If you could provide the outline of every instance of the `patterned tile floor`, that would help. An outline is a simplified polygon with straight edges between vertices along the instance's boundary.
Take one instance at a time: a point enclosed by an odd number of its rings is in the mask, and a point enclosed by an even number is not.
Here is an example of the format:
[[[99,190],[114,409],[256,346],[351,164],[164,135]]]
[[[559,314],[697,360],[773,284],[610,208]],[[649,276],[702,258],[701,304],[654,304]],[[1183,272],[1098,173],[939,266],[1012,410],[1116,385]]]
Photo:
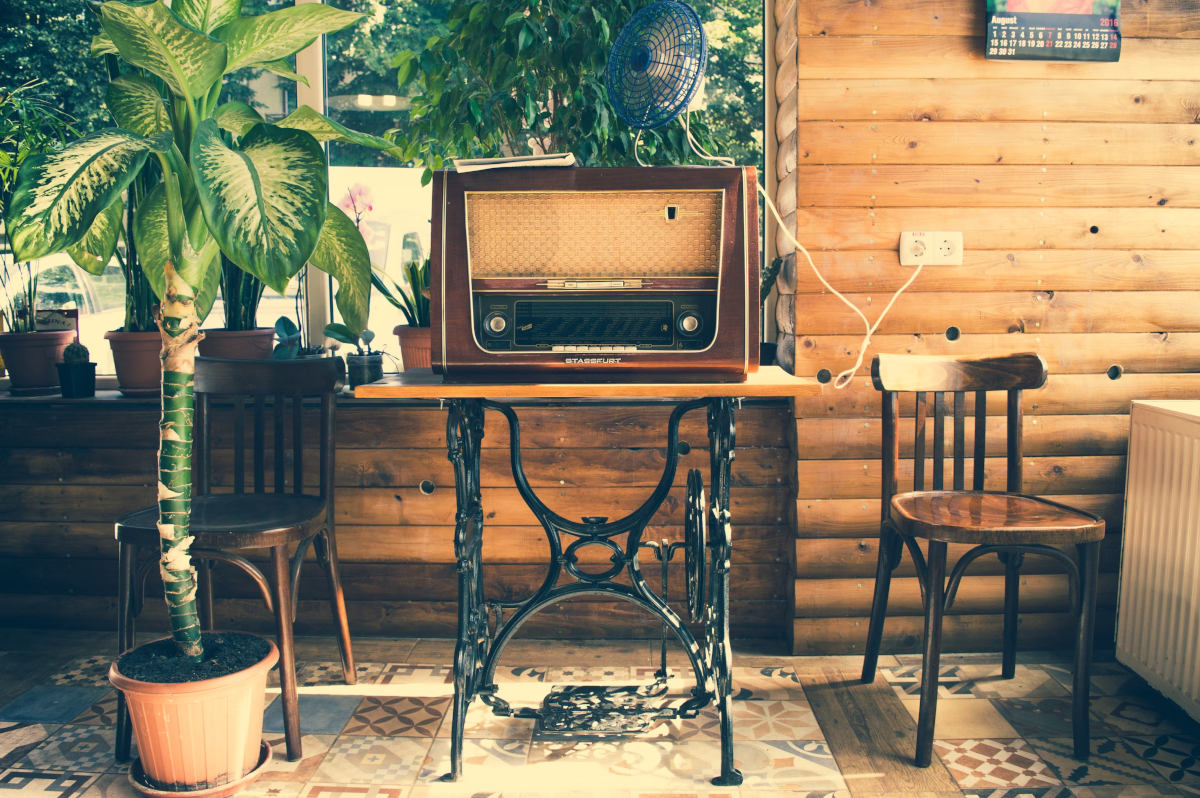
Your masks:
[[[448,768],[450,695],[447,641],[363,641],[358,688],[340,684],[325,641],[299,643],[304,758],[294,763],[284,758],[278,701],[267,706],[263,733],[276,752],[262,775],[239,795],[314,798],[431,798],[443,796],[670,798],[771,798],[788,795],[884,798],[891,795],[968,796],[975,798],[1109,798],[1200,795],[1200,726],[1117,663],[1098,662],[1093,682],[1091,759],[1086,764],[1072,758],[1068,669],[1059,655],[1024,654],[1014,680],[1001,680],[994,656],[966,655],[944,657],[933,768],[921,772],[874,740],[898,739],[896,750],[910,750],[913,726],[903,722],[918,709],[919,657],[884,657],[875,687],[849,687],[859,659],[735,655],[735,758],[746,779],[740,789],[710,786],[720,756],[717,715],[709,708],[693,718],[660,722],[642,733],[615,740],[564,741],[540,734],[532,719],[497,717],[478,704],[469,711],[462,780],[452,785],[435,781]],[[0,629],[0,794],[133,797],[125,766],[113,762],[115,697],[105,678],[109,661],[94,638],[63,642],[61,665],[31,677],[33,654],[7,644]],[[503,668],[501,695],[515,705],[535,705],[554,683],[644,683],[654,671],[652,643],[633,641],[586,645],[529,641],[512,654],[528,665]],[[819,682],[834,699],[865,689],[897,711],[894,727],[862,733],[873,721],[844,713],[823,717],[808,694]],[[688,690],[685,663],[673,654],[671,692]],[[942,784],[920,781],[939,772]],[[581,665],[560,664],[573,656]]]

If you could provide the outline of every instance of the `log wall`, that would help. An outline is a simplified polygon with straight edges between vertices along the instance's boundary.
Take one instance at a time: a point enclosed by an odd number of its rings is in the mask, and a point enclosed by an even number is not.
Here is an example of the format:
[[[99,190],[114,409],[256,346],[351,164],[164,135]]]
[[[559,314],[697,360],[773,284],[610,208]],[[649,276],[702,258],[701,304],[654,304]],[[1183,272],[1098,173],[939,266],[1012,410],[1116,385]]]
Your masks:
[[[1194,397],[1200,385],[1200,269],[1200,87],[1194,68],[1200,58],[1200,16],[1186,0],[1127,0],[1122,5],[1123,50],[1117,64],[985,60],[983,0],[776,0],[778,75],[795,74],[791,84],[776,80],[778,175],[793,194],[796,234],[826,278],[872,321],[912,271],[899,265],[897,248],[900,231],[962,231],[966,250],[962,267],[927,267],[886,316],[852,385],[797,404],[795,649],[799,652],[861,651],[872,586],[879,507],[879,402],[865,374],[875,351],[967,355],[1037,350],[1048,360],[1048,386],[1026,396],[1027,489],[1103,513],[1108,523],[1098,644],[1111,647],[1130,399]],[[777,314],[780,360],[798,375],[828,377],[853,366],[863,338],[862,323],[815,279],[799,252],[781,277]],[[983,651],[998,646],[1000,582],[994,569],[968,578],[947,627],[948,647]],[[1061,576],[1029,559],[1022,619],[1025,644],[1055,644],[1068,639]],[[893,591],[898,602],[886,629],[885,648],[914,651],[920,631],[918,592],[910,570]]]
[[[112,538],[112,523],[119,514],[154,502],[158,407],[145,400],[0,400],[0,624],[115,630],[116,545]],[[352,634],[454,637],[457,575],[453,557],[454,480],[445,449],[446,414],[436,406],[348,400],[339,406],[336,509],[338,539]],[[643,502],[661,473],[669,405],[597,405],[520,407],[526,475],[549,507],[569,517],[624,514]],[[788,521],[794,502],[788,469],[795,461],[785,433],[792,420],[786,402],[747,403],[739,413],[732,494],[735,519],[732,606],[734,636],[781,641],[790,633],[793,535]],[[485,568],[489,598],[519,599],[532,593],[544,579],[547,547],[541,528],[517,495],[508,470],[508,430],[501,416],[487,413],[481,476],[485,516]],[[657,637],[658,628],[626,601],[563,601],[534,616],[521,630],[523,637]],[[686,415],[679,437],[691,447],[677,471],[676,486],[648,531],[648,539],[682,540],[686,468],[708,469],[707,434],[702,410]],[[229,568],[218,572],[218,625],[269,633],[272,623],[248,579]],[[314,563],[305,569],[297,627],[299,633],[324,633],[330,629],[324,581]],[[166,629],[162,602],[149,600],[142,628]],[[671,595],[682,599],[682,553],[671,571]],[[644,570],[657,588],[660,572],[651,552],[645,553]],[[216,483],[227,482],[218,450]]]

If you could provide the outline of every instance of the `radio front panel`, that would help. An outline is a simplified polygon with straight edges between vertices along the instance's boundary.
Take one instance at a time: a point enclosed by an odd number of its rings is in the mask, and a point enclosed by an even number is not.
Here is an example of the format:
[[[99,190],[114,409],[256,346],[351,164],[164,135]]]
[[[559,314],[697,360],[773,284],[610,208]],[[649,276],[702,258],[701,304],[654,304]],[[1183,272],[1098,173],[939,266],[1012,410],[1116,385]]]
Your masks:
[[[431,276],[434,369],[450,378],[493,375],[568,378],[742,379],[757,367],[759,342],[757,215],[753,169],[725,167],[670,167],[609,169],[536,167],[435,174]]]

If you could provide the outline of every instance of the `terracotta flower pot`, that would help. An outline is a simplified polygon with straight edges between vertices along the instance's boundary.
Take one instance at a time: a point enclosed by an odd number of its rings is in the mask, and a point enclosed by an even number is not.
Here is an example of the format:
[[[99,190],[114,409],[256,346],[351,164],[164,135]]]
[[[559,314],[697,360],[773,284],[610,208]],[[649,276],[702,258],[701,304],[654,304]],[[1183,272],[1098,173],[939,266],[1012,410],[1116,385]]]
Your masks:
[[[278,659],[278,649],[272,641],[263,639],[269,646],[269,652],[260,662],[246,669],[220,677],[185,683],[161,683],[140,681],[121,674],[115,661],[109,671],[109,681],[124,694],[137,745],[139,775],[144,774],[147,784],[134,784],[144,792],[158,794],[164,791],[188,792],[205,791],[239,782],[259,766],[263,757],[262,727],[267,675]]]
[[[112,350],[119,391],[125,396],[136,397],[158,396],[161,389],[161,336],[158,331],[140,332],[128,332],[116,330],[104,334]]]
[[[73,330],[43,331],[29,333],[0,333],[0,355],[3,359],[10,378],[10,392],[14,395],[30,395],[53,394],[59,392],[58,373],[54,365],[62,360],[62,352],[76,338]]]
[[[205,357],[211,357],[241,359],[271,359],[275,334],[273,328],[257,328],[252,330],[237,330],[209,329],[204,331],[204,336],[198,344],[198,354]]]
[[[394,326],[393,332],[398,338],[401,351],[401,356],[404,369],[417,368],[431,368],[431,327],[415,327],[405,324]]]

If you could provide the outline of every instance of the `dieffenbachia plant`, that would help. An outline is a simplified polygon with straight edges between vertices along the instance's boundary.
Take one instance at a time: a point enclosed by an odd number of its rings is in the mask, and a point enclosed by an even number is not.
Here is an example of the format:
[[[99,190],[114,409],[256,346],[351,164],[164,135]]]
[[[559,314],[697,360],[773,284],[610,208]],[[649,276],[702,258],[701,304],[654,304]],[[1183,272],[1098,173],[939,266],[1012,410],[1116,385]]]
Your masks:
[[[84,250],[107,262],[116,244],[124,192],[141,170],[149,170],[157,183],[135,210],[134,236],[143,269],[161,303],[162,381],[158,492],[161,568],[174,637],[184,654],[198,661],[203,655],[195,598],[195,573],[188,554],[192,487],[191,471],[194,362],[200,324],[213,305],[221,274],[221,254],[280,293],[306,262],[332,275],[339,283],[335,299],[347,327],[358,332],[366,327],[371,271],[367,247],[354,223],[327,198],[328,167],[320,141],[339,140],[395,152],[388,141],[349,130],[304,105],[279,122],[267,123],[246,103],[218,103],[224,77],[244,68],[263,68],[288,79],[299,79],[286,60],[321,36],[352,25],[362,16],[317,3],[297,5],[255,16],[242,15],[241,0],[173,0],[172,4],[110,0],[98,6],[102,30],[92,42],[92,55],[115,54],[125,69],[110,81],[105,102],[117,126],[85,137],[54,153],[29,159],[22,165],[5,222],[15,256],[23,261],[70,248],[74,256]]]

